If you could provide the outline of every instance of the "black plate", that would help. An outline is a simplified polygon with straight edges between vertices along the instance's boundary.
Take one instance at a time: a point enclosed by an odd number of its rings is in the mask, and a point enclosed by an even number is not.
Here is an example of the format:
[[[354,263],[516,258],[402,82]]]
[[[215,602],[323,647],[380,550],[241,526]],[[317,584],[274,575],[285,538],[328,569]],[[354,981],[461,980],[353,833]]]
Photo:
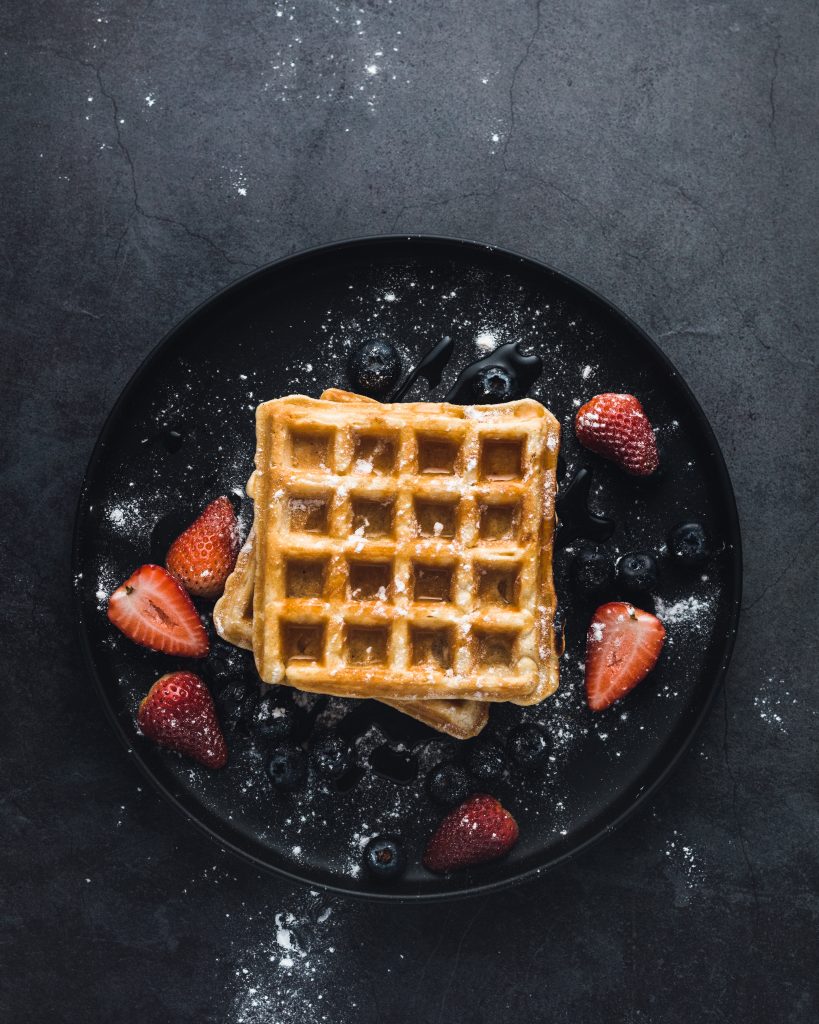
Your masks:
[[[725,672],[735,637],[741,586],[740,540],[734,499],[724,461],[703,412],[671,363],[635,324],[591,290],[538,262],[491,247],[442,238],[396,237],[343,242],[287,258],[251,274],[211,299],[172,330],[140,367],[111,412],[92,456],[79,502],[74,561],[82,643],[103,703],[116,729],[150,780],[206,833],[256,864],[304,882],[358,895],[432,899],[499,888],[552,866],[593,842],[629,814],[668,774],[701,723]],[[657,670],[621,704],[597,716],[585,709],[582,681],[583,640],[593,603],[574,599],[566,578],[572,552],[580,541],[558,535],[555,574],[568,637],[559,695],[536,709],[495,706],[490,729],[500,743],[515,721],[536,718],[552,734],[555,755],[545,780],[512,773],[490,789],[514,812],[520,824],[521,840],[507,860],[442,879],[420,868],[420,851],[441,813],[424,794],[424,771],[442,757],[463,757],[465,745],[445,739],[374,703],[307,699],[296,709],[303,737],[318,729],[339,729],[354,740],[364,771],[346,779],[341,789],[316,785],[290,799],[275,795],[263,779],[261,749],[241,727],[228,732],[231,762],[223,772],[209,772],[145,742],[133,726],[136,706],[155,678],[183,663],[139,649],[111,629],[104,614],[106,595],[141,563],[163,560],[168,541],[211,499],[224,492],[239,497],[252,466],[255,404],[293,391],[318,396],[325,386],[346,386],[346,350],[363,338],[382,335],[400,344],[407,367],[445,332],[457,340],[457,351],[434,397],[444,395],[460,368],[480,355],[475,336],[521,340],[544,358],[545,372],[532,393],[553,411],[564,427],[561,488],[583,465],[593,469],[592,506],[617,524],[607,546],[613,553],[639,548],[662,552],[665,534],[679,520],[701,518],[711,531],[716,552],[704,569],[686,572],[663,558],[656,610],[666,619],[669,641]],[[633,392],[641,398],[660,438],[664,469],[658,478],[639,482],[577,447],[570,424],[577,404],[599,391]],[[401,834],[411,864],[403,881],[387,889],[358,872],[360,843],[376,831]],[[216,694],[237,680],[256,692],[252,657],[218,641],[201,671]],[[278,687],[282,703],[292,702],[292,691]],[[246,526],[250,510],[244,498],[240,515]],[[424,394],[422,382],[409,397]]]

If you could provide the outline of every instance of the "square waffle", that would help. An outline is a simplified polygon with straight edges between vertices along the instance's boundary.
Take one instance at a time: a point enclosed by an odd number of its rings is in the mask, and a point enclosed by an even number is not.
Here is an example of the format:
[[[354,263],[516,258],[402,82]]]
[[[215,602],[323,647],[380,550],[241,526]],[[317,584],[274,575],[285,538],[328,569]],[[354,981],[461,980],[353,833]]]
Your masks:
[[[542,406],[530,400],[485,407],[464,407],[433,403],[337,403],[290,395],[257,408],[255,579],[253,589],[252,642],[261,679],[340,696],[396,700],[447,699],[538,702],[555,690],[558,676],[552,624],[555,606],[551,567],[558,424]]]
[[[255,577],[255,528],[254,524],[240,553],[234,570],[227,582],[225,590],[214,609],[214,623],[219,634],[225,641],[252,651],[253,643],[253,596]],[[467,739],[480,734],[488,719],[488,706],[484,701],[443,700],[387,701],[383,702],[431,727],[460,739]],[[377,404],[372,400],[336,389],[329,389],[321,396],[323,400],[369,402]],[[253,498],[254,475],[250,477],[246,489],[248,496]]]

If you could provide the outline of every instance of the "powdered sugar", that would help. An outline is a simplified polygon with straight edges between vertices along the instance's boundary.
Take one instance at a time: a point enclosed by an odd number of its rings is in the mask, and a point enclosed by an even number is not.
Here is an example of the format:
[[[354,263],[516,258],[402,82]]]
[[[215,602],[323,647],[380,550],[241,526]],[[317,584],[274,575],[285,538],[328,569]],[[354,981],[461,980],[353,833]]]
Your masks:
[[[226,1024],[342,1024],[349,1019],[344,1004],[339,1005],[336,996],[336,949],[330,923],[333,908],[315,891],[292,900],[290,908],[274,912],[268,938],[243,947],[236,956]],[[258,915],[258,920],[271,919],[266,910]],[[356,1002],[350,1002],[349,1007],[355,1016]]]
[[[696,630],[701,630],[706,627],[712,614],[714,599],[713,593],[702,596],[691,595],[680,599],[670,604],[666,603],[662,598],[658,597],[655,603],[658,616],[664,624],[676,626],[683,625]]]
[[[482,330],[475,336],[475,348],[481,354],[486,355],[499,346],[499,338],[497,333],[492,330]]]
[[[148,534],[151,524],[170,508],[170,503],[166,502],[161,495],[150,495],[136,489],[135,482],[130,481],[126,484],[128,491],[102,510],[107,526],[119,535],[130,538]]]
[[[676,907],[684,907],[690,904],[693,892],[703,881],[703,871],[700,857],[690,843],[684,841],[677,829],[673,829],[671,837],[667,840],[664,852],[665,861],[664,872],[674,888],[674,901]]]
[[[774,731],[783,735],[788,736],[788,715],[797,712],[798,699],[785,689],[785,680],[769,677],[762,685],[759,692],[753,699],[754,707],[758,713],[761,720]],[[800,708],[798,712],[800,716],[807,712],[812,716],[816,715],[816,710]]]

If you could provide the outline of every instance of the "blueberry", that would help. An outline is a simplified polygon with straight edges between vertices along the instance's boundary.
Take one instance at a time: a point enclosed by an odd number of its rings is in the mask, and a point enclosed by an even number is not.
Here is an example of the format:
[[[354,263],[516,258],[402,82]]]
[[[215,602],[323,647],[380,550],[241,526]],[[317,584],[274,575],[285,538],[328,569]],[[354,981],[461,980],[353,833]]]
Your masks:
[[[611,585],[614,577],[614,572],[611,559],[608,555],[594,547],[585,546],[578,551],[572,564],[571,571],[572,580],[577,590],[583,593],[591,594],[600,592]]]
[[[306,780],[307,772],[307,760],[304,751],[299,747],[293,744],[286,744],[278,747],[269,754],[265,767],[268,777],[275,788],[284,791],[290,791],[301,787]]]
[[[703,563],[709,556],[710,548],[707,534],[702,524],[695,521],[678,524],[671,530],[667,539],[669,554],[680,562],[685,565],[695,566]]]
[[[219,694],[216,701],[220,723],[226,731],[234,731],[245,726],[257,703],[257,695],[254,691],[243,684],[234,682],[223,688]]]
[[[404,872],[406,865],[406,857],[397,839],[391,836],[378,836],[371,839],[365,847],[363,852],[365,868],[371,876],[385,881],[395,879]]]
[[[385,340],[377,339],[364,342],[351,353],[348,365],[348,372],[353,387],[357,392],[374,397],[383,398],[396,384],[401,371],[401,360],[396,348]]]
[[[206,664],[207,680],[210,686],[211,691],[216,697],[220,694],[235,681],[235,675],[231,670],[229,662],[224,658],[211,656]]]
[[[658,578],[657,562],[652,554],[645,552],[630,552],[623,555],[618,561],[616,567],[617,580],[626,590],[642,592],[650,591],[656,587]]]
[[[526,723],[519,726],[511,732],[508,742],[509,753],[517,765],[527,771],[535,771],[547,763],[551,750],[551,743],[545,731],[539,726],[533,723]]]
[[[437,803],[448,806],[453,806],[464,801],[470,792],[470,786],[467,774],[461,766],[445,762],[434,767],[429,773],[426,780],[426,787],[431,799]]]
[[[476,402],[486,404],[498,403],[508,401],[514,396],[514,379],[508,370],[501,366],[488,366],[481,369],[473,380],[473,391]]]
[[[325,777],[336,779],[345,774],[353,764],[353,757],[350,747],[341,737],[333,735],[325,735],[317,739],[311,750],[311,757],[319,774]]]
[[[276,706],[271,700],[261,700],[257,707],[251,721],[252,731],[263,740],[277,743],[288,740],[292,737],[294,729],[294,722],[291,712],[284,708]]]
[[[483,742],[473,746],[467,756],[467,763],[469,770],[474,776],[482,781],[492,781],[501,776],[505,767],[505,755],[500,746],[491,742]]]

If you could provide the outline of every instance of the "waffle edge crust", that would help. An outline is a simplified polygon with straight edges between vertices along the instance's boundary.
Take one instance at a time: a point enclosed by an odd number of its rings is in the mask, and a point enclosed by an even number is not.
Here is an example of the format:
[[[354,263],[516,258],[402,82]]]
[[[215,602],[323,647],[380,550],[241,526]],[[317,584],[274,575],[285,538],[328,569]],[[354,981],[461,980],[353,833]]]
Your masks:
[[[267,683],[286,683],[305,691],[400,702],[438,700],[540,702],[557,689],[558,667],[553,626],[555,607],[552,560],[559,425],[543,405],[528,399],[501,405],[465,407],[436,403],[381,404],[363,400],[330,401],[291,395],[257,407],[254,543],[243,555],[247,590],[247,562],[253,558],[252,645],[259,674]]]

